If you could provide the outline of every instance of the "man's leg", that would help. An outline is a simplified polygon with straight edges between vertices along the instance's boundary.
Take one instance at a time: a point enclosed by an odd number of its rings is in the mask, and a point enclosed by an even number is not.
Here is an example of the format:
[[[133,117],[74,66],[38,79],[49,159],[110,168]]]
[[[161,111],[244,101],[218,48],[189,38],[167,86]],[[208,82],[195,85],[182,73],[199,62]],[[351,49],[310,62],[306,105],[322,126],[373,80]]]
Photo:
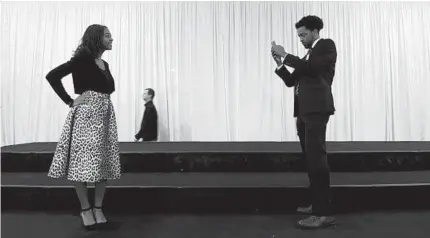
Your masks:
[[[299,138],[300,144],[302,151],[302,158],[305,159],[306,159],[306,155],[305,138],[306,134],[305,133],[305,125],[303,121],[299,116],[296,121],[297,133],[297,134]]]
[[[327,160],[326,139],[326,131],[329,115],[325,114],[311,114],[303,117],[302,119],[305,125],[305,142],[306,158],[308,170],[308,176],[310,177],[312,196],[312,211],[318,219],[306,219],[299,222],[299,226],[310,228],[318,228],[332,223],[332,219],[326,219],[326,217],[331,215],[330,192],[330,171]]]
[[[298,135],[302,151],[302,158],[307,164],[306,159],[306,155],[305,136],[306,138],[305,129],[305,125],[303,121],[300,117],[297,117],[296,123],[297,131],[297,135]],[[303,207],[299,207],[297,208],[297,212],[301,213],[305,213],[307,214],[312,213],[312,204],[310,204],[310,206]],[[311,180],[310,182],[311,177],[309,175],[309,181],[311,184]],[[309,185],[309,189],[310,191],[310,187]]]

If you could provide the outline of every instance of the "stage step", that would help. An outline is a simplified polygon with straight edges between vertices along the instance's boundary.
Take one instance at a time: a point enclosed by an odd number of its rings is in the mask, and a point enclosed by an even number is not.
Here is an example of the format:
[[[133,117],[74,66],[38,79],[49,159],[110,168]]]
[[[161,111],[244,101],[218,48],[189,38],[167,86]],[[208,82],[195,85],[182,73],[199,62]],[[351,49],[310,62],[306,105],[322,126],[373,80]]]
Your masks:
[[[307,188],[308,180],[306,173],[125,173],[120,180],[111,181],[106,195],[105,204],[106,209],[117,212],[137,212],[141,213],[180,212],[247,212],[278,213],[293,212],[298,205],[304,205],[310,200]],[[419,209],[430,208],[430,171],[406,172],[332,173],[333,203],[336,211],[357,211],[371,209]],[[48,178],[46,173],[2,173],[2,210],[77,210],[79,206],[72,184],[67,181]]]
[[[300,152],[300,146],[298,142],[168,142],[136,143],[120,142],[121,163],[123,171],[127,173],[132,172],[225,172],[306,172],[305,164]],[[383,171],[409,171],[430,170],[430,142],[328,142],[328,161],[332,172],[360,172]],[[48,143],[36,143],[8,146],[2,147],[1,156],[1,172],[48,172],[55,150],[56,142]]]

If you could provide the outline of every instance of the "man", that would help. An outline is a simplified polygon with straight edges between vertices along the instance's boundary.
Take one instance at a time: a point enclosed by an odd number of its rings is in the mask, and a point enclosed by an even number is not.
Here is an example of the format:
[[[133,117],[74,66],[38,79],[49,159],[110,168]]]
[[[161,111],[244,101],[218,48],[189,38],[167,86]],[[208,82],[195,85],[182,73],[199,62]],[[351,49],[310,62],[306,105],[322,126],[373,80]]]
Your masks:
[[[330,170],[327,162],[326,141],[326,129],[330,115],[333,115],[335,110],[331,87],[333,80],[337,55],[335,43],[330,39],[321,39],[319,33],[323,26],[323,22],[318,16],[305,16],[295,26],[301,42],[308,52],[304,58],[300,58],[286,53],[283,47],[272,42],[272,54],[279,67],[274,71],[284,82],[287,87],[294,87],[294,117],[297,117],[297,130],[303,154],[306,160],[312,198],[312,203],[310,207],[298,208],[298,212],[312,214],[314,215],[297,223],[300,228],[318,228],[325,227],[335,224],[335,219],[331,217],[330,178]],[[286,65],[295,69],[291,74],[284,65]],[[280,57],[284,57],[283,63]]]
[[[158,137],[158,116],[157,111],[153,103],[153,99],[155,95],[155,93],[153,89],[149,88],[144,90],[143,99],[145,102],[145,110],[141,124],[141,126],[140,131],[135,135],[135,139],[136,143],[138,140],[143,139],[143,141],[156,141]]]

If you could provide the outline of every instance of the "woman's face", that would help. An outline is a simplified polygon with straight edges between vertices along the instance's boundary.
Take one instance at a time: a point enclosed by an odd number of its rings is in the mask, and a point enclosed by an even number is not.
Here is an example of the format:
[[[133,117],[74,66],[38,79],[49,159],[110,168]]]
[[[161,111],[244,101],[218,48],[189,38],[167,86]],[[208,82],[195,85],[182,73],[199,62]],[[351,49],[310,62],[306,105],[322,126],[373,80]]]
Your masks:
[[[107,50],[112,50],[112,44],[113,40],[110,32],[108,28],[106,28],[105,27],[104,32],[102,39],[102,44],[104,49]]]

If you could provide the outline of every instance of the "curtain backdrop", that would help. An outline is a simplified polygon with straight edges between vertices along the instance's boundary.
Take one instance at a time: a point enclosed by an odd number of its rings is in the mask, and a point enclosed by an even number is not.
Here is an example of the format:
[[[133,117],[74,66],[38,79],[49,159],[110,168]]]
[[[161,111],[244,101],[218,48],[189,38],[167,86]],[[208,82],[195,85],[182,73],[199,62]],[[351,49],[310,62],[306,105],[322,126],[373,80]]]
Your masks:
[[[287,51],[300,56],[306,55],[293,26],[303,15],[314,14],[324,19],[324,28],[320,33],[323,38],[332,38],[337,45],[338,58],[333,87],[336,113],[329,122],[327,140],[332,141],[422,141],[430,140],[430,4],[426,2],[176,2],[9,2],[1,2],[1,145],[37,142],[58,141],[68,109],[54,92],[44,77],[53,68],[69,60],[87,26],[96,23],[108,26],[114,38],[113,50],[102,55],[109,64],[116,82],[116,92],[111,96],[116,110],[120,141],[132,141],[142,118],[144,106],[141,96],[145,88],[152,87],[156,93],[154,102],[159,112],[160,141],[297,141],[293,108],[293,89],[285,87],[282,81],[274,74],[275,64],[270,54],[271,40],[283,45]],[[70,74],[63,81],[67,91],[75,98]]]

